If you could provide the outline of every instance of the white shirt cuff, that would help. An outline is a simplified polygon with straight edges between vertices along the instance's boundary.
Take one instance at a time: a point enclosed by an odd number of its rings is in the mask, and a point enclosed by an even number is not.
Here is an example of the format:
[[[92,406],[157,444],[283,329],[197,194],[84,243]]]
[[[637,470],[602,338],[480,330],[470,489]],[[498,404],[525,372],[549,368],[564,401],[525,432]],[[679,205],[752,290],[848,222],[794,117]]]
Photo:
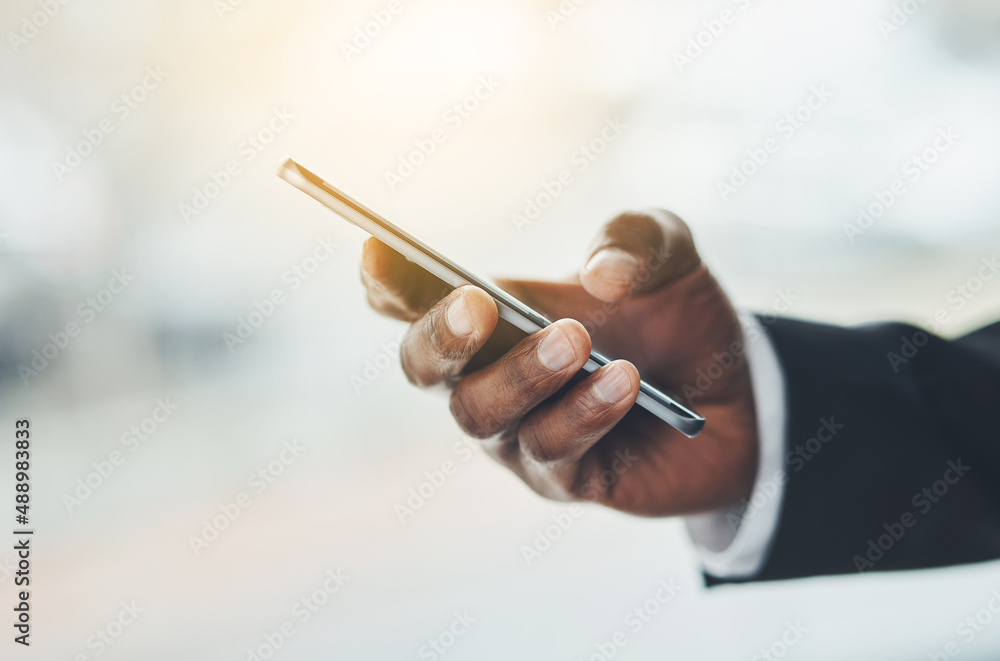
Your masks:
[[[746,355],[754,398],[760,446],[756,481],[750,498],[726,510],[685,517],[685,523],[705,571],[719,578],[745,578],[756,574],[762,568],[777,527],[787,475],[783,465],[785,429],[785,385],[776,351],[758,319],[748,314],[740,313],[740,320],[743,330]]]

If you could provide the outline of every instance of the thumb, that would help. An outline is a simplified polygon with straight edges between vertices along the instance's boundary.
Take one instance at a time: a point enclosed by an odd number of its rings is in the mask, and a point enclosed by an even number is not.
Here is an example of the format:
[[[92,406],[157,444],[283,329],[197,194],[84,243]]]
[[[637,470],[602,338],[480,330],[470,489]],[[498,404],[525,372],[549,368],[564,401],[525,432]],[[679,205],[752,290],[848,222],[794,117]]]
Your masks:
[[[696,269],[700,262],[689,227],[678,217],[664,210],[650,210],[642,212],[626,212],[607,223],[592,244],[586,263],[579,275],[582,286],[591,295],[603,301],[613,302],[652,291],[676,281]]]

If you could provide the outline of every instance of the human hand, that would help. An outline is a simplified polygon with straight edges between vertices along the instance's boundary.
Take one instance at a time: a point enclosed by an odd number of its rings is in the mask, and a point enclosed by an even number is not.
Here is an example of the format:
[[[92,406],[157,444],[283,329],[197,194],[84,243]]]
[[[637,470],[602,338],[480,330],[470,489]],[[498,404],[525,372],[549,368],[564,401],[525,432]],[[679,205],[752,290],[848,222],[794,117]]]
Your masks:
[[[409,380],[422,388],[442,384],[451,389],[451,412],[464,431],[482,440],[485,450],[543,496],[559,500],[591,500],[622,511],[653,517],[703,512],[729,506],[750,495],[755,478],[758,448],[753,397],[738,317],[724,292],[700,259],[687,225],[670,212],[624,213],[606,225],[596,239],[579,274],[565,282],[499,281],[501,287],[558,322],[527,337],[499,318],[496,305],[484,291],[468,285],[447,293],[444,283],[375,239],[365,243],[361,273],[372,307],[384,314],[412,323],[401,345],[401,362]],[[651,384],[682,395],[696,394],[691,402],[707,420],[703,432],[693,440],[633,404],[639,391],[639,371]],[[604,354],[620,358],[580,380],[577,374],[588,359],[592,344]],[[731,364],[706,386],[700,376],[723,354]]]

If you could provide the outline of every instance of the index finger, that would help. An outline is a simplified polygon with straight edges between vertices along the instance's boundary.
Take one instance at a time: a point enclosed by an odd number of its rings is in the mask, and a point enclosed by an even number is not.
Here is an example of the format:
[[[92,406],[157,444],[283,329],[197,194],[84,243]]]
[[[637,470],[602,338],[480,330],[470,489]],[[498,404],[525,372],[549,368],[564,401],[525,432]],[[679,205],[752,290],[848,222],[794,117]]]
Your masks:
[[[379,313],[404,321],[415,321],[452,290],[450,286],[377,239],[371,236],[363,245],[361,265],[361,280],[366,289],[369,304]]]

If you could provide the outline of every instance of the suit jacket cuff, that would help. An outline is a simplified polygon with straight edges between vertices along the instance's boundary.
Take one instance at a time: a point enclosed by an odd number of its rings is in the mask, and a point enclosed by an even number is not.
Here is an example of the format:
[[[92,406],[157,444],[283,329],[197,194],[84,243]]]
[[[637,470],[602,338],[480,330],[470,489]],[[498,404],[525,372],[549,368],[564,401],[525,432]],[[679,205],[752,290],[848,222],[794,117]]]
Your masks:
[[[740,314],[745,344],[745,353],[752,385],[760,445],[756,481],[750,498],[726,510],[685,517],[686,526],[705,571],[717,578],[735,580],[753,577],[763,566],[776,531],[787,477],[783,461],[785,442],[786,413],[785,383],[776,351],[758,319],[748,314]]]

